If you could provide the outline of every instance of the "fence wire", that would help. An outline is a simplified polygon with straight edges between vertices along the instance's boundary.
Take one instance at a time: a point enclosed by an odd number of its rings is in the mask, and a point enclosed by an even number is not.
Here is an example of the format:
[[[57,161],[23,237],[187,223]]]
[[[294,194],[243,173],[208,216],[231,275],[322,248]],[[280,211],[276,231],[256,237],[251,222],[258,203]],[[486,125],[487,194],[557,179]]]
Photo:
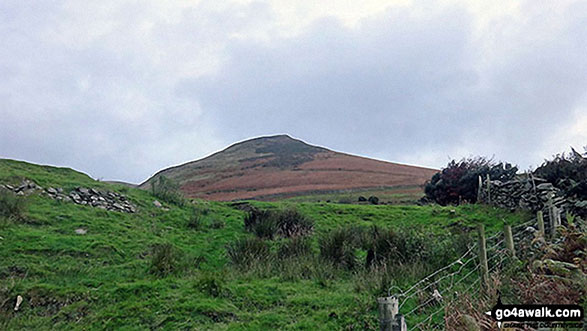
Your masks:
[[[479,257],[476,250],[479,244],[475,243],[458,259],[426,276],[404,291],[396,286],[387,289],[391,297],[391,291],[395,290],[395,295],[400,301],[399,307],[400,311],[410,301],[418,300],[416,305],[403,315],[407,318],[426,312],[427,317],[408,329],[421,330],[424,326],[428,330],[443,329],[445,324],[433,319],[440,315],[448,304],[459,298],[462,294],[480,291],[481,279]],[[489,273],[499,272],[503,269],[509,257],[505,242],[504,232],[499,232],[486,239]],[[522,241],[531,240],[536,229],[533,225],[537,222],[535,218],[527,222],[512,227],[515,245],[520,245]],[[434,310],[430,311],[433,306]]]

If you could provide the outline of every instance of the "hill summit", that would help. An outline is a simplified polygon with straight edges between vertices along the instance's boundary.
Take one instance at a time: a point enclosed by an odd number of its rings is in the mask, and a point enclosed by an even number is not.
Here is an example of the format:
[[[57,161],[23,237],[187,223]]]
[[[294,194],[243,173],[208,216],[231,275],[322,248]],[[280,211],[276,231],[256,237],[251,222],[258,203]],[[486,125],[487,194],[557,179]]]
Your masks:
[[[325,148],[311,145],[287,135],[278,135],[255,138],[234,144],[223,150],[205,158],[162,170],[139,186],[148,189],[151,181],[163,175],[178,182],[183,193],[189,197],[223,201],[245,199],[256,199],[265,200],[324,192],[330,192],[394,188],[401,187],[405,188],[422,186],[437,170],[375,160],[333,151]]]

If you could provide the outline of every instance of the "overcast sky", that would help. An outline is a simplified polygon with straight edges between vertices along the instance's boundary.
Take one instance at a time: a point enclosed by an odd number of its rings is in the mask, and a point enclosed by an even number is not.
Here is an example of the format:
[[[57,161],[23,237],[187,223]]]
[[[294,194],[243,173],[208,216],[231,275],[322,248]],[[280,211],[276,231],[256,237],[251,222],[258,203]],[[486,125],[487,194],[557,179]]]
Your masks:
[[[41,1],[4,0],[0,4],[0,157],[76,168],[96,178],[141,182],[161,168],[203,157],[234,142],[256,136],[283,133],[336,150],[391,161],[440,168],[451,158],[484,155],[518,164],[522,168],[535,167],[553,154],[587,146],[587,1],[494,1],[347,1],[284,0],[268,1],[109,1]]]

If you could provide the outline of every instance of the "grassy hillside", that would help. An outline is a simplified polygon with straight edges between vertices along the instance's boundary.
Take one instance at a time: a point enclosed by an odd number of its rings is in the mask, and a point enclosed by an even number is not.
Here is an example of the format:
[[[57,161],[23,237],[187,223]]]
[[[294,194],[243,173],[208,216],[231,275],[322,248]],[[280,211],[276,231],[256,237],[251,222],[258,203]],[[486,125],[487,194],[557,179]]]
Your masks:
[[[59,187],[67,191],[79,186],[115,191],[126,196],[138,209],[137,213],[130,214],[105,210],[52,199],[45,195],[34,194],[26,198],[26,208],[22,218],[0,217],[0,329],[119,329],[140,330],[150,328],[177,329],[314,329],[377,329],[377,310],[375,298],[391,285],[405,288],[435,267],[424,263],[404,263],[392,273],[385,275],[359,267],[349,270],[319,260],[322,239],[338,228],[370,229],[373,225],[437,238],[439,242],[458,242],[457,236],[466,237],[470,228],[478,222],[485,223],[489,233],[501,229],[502,219],[509,223],[522,223],[524,216],[482,206],[441,207],[348,205],[330,203],[252,202],[246,208],[269,209],[296,208],[300,213],[314,221],[314,230],[308,237],[311,253],[303,259],[284,260],[278,253],[291,239],[264,240],[273,259],[257,260],[246,266],[237,266],[227,255],[227,246],[243,238],[254,238],[253,234],[246,231],[243,224],[246,213],[242,207],[228,203],[197,201],[181,206],[163,203],[163,209],[153,205],[155,198],[147,191],[95,181],[85,175],[72,170],[40,166],[9,160],[0,160],[0,184],[17,184],[26,178],[43,187]],[[459,247],[447,248],[446,259],[457,254]],[[366,251],[355,247],[357,259],[364,260]],[[24,299],[18,312],[13,309],[18,295]],[[85,229],[87,233],[78,235],[75,229]]]

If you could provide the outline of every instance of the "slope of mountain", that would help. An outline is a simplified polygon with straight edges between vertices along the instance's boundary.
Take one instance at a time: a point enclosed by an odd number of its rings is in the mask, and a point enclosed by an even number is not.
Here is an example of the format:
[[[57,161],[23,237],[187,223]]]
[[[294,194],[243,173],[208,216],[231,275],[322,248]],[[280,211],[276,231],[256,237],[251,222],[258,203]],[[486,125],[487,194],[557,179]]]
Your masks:
[[[257,138],[238,143],[203,159],[162,170],[141,185],[140,188],[149,188],[151,181],[162,175],[177,181],[186,196],[191,197],[222,201],[242,199],[254,199],[269,200],[279,197],[287,197],[303,195],[311,193],[394,188],[394,187],[413,188],[424,184],[437,170],[375,160],[332,151],[325,148],[313,146],[285,135],[277,135]]]

